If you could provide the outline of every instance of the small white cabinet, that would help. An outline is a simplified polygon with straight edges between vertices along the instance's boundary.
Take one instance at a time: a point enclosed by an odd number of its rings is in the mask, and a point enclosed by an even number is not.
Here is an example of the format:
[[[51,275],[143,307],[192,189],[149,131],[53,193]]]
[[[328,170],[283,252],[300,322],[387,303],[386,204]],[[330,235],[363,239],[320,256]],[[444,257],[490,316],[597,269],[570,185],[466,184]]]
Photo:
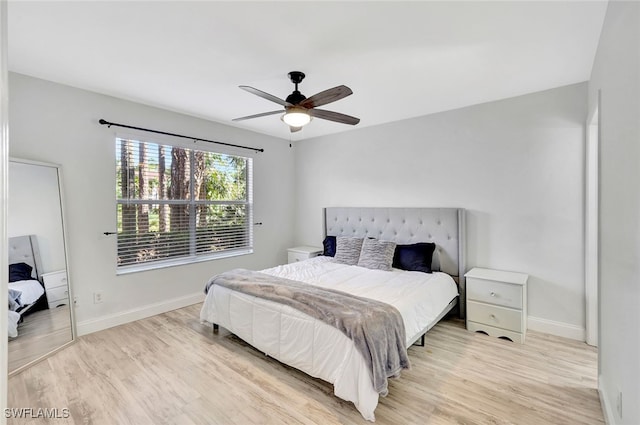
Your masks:
[[[311,246],[297,246],[299,247],[288,248],[288,263],[293,263],[315,257],[321,255],[324,249],[320,248]]]
[[[527,274],[486,269],[474,268],[465,274],[466,282],[466,303],[467,307],[466,318],[467,329],[473,332],[480,331],[492,336],[510,339],[524,344],[527,327]]]
[[[50,309],[52,309],[62,305],[69,305],[69,294],[66,270],[61,270],[42,274],[48,304]]]

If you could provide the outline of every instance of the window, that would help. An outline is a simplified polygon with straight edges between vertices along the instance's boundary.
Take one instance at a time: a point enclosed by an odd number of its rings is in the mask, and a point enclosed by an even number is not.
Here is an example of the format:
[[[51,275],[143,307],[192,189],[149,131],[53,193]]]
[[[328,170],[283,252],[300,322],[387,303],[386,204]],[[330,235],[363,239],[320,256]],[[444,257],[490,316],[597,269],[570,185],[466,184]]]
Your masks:
[[[179,264],[211,258],[252,252],[252,160],[248,158],[116,137],[117,258],[117,266],[119,271],[153,268],[164,265]]]

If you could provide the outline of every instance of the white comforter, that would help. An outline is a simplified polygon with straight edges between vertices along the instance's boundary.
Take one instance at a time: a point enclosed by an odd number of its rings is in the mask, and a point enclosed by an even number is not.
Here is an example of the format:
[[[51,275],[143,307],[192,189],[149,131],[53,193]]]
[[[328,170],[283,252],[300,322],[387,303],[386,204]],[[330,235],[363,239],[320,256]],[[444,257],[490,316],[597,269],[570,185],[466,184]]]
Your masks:
[[[8,310],[8,337],[10,337],[14,338],[18,336],[18,323],[20,319],[20,314],[15,312],[15,311]]]
[[[374,390],[366,363],[351,341],[338,330],[292,308],[250,296],[214,284],[207,295],[201,311],[201,320],[220,325],[263,352],[314,377],[320,378],[333,384],[335,395],[354,404],[364,418],[371,421],[375,420],[374,411],[378,402],[378,393]],[[429,274],[396,270],[388,272],[338,264],[328,257],[317,257],[312,259],[263,270],[264,273],[326,287],[388,303],[397,308],[403,316],[407,338],[407,346],[414,342],[431,325],[458,294],[456,284],[449,275],[442,273]]]
[[[31,304],[37,301],[44,292],[44,289],[38,280],[23,280],[8,283],[8,288],[20,291],[20,305],[23,306]],[[8,336],[14,338],[18,336],[18,323],[22,314],[9,310],[8,313]]]
[[[7,286],[11,289],[17,290],[21,292],[20,301],[21,305],[28,305],[33,303],[39,299],[44,292],[44,288],[40,282],[36,280],[22,280],[20,281],[10,282]]]

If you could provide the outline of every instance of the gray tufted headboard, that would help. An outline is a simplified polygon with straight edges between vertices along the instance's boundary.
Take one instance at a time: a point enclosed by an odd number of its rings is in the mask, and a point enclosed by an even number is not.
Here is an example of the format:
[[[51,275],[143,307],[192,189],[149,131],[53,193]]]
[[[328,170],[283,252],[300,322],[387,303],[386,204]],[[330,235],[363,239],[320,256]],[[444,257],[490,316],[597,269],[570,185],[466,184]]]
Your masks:
[[[465,287],[464,279],[465,267],[465,218],[464,209],[454,208],[367,208],[345,207],[330,207],[324,209],[325,236],[373,237],[382,240],[394,241],[399,244],[410,244],[420,242],[436,242],[436,255],[434,254],[434,268],[453,276],[459,285],[460,298],[459,302],[461,317],[464,313]]]
[[[36,237],[35,235],[27,235],[9,238],[9,260],[8,264],[14,264],[23,262],[30,265],[33,268],[32,273],[33,278],[41,281],[42,267],[40,255]]]

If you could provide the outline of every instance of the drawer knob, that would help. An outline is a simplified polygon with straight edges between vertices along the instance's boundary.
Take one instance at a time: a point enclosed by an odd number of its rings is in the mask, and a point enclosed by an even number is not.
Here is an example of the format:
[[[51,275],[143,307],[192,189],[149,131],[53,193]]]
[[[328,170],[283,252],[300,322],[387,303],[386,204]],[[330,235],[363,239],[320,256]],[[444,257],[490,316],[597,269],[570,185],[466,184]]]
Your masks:
[[[495,320],[496,318],[495,314],[491,314],[490,317]]]
[[[492,297],[496,297],[497,294],[495,292],[491,292],[490,295]]]

